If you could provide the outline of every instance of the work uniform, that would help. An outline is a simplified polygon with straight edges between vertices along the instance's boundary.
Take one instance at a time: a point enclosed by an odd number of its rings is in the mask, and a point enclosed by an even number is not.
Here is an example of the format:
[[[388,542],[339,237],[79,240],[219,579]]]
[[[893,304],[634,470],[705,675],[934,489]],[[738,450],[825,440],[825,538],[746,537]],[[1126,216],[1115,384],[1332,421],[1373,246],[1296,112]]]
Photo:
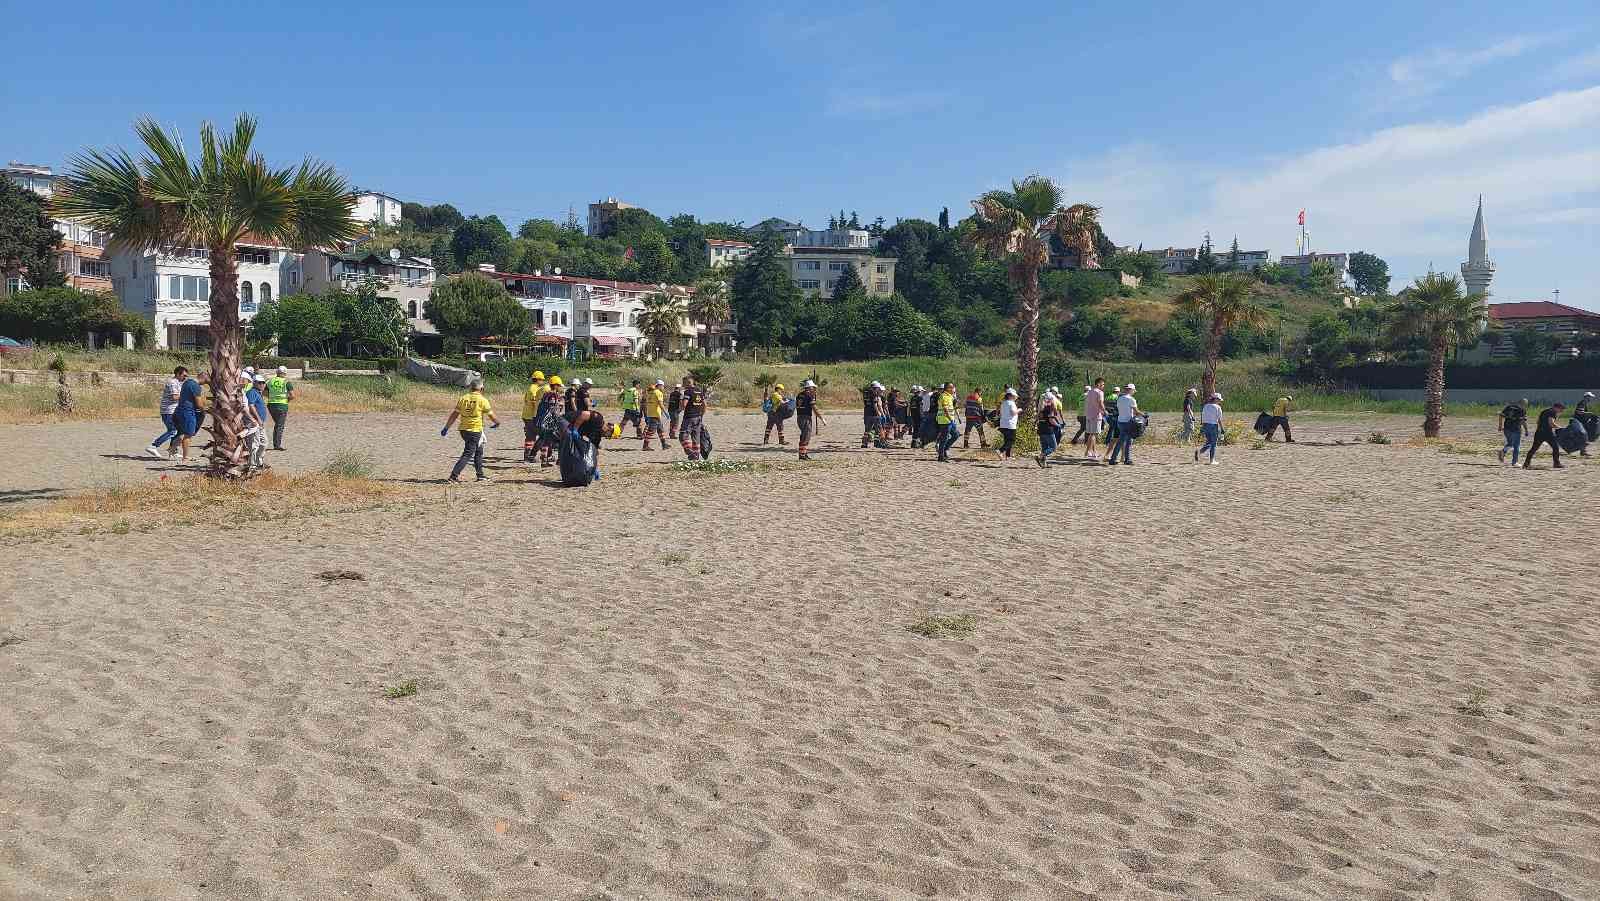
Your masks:
[[[457,479],[469,462],[474,464],[477,479],[484,479],[483,427],[485,418],[493,412],[489,399],[481,393],[472,392],[462,396],[457,402],[458,428],[464,443],[463,450],[451,473],[451,479]]]
[[[292,383],[281,376],[275,376],[267,380],[267,406],[273,422],[273,450],[284,450],[282,440],[289,410],[290,393],[293,389]]]
[[[706,411],[706,401],[705,388],[695,385],[682,389],[682,416],[678,430],[681,444],[689,461],[696,461],[702,458],[702,433],[704,429],[703,417]]]

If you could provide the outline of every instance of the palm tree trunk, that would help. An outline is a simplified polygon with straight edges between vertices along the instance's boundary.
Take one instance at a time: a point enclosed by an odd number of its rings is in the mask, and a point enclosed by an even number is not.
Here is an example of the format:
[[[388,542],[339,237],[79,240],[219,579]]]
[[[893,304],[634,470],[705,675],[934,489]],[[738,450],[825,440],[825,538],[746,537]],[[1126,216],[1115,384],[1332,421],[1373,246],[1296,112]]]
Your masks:
[[[1020,303],[1020,329],[1018,355],[1019,387],[1019,409],[1030,411],[1037,383],[1039,346],[1038,339],[1038,329],[1040,313],[1040,294],[1037,268],[1027,266],[1022,273],[1022,283],[1016,286]]]
[[[1207,341],[1201,391],[1201,403],[1208,402],[1215,389],[1216,371],[1218,367],[1223,333],[1221,320],[1214,317]]]
[[[243,331],[240,323],[236,263],[233,247],[229,246],[210,249],[210,333],[211,345],[209,357],[211,406],[208,427],[213,439],[210,474],[214,476],[237,476],[246,460],[247,451],[240,437],[244,427],[245,416],[241,400],[240,381],[242,367]]]
[[[1424,432],[1425,437],[1434,438],[1439,437],[1444,413],[1445,366],[1447,346],[1444,340],[1436,339],[1431,347],[1425,387],[1425,409]]]

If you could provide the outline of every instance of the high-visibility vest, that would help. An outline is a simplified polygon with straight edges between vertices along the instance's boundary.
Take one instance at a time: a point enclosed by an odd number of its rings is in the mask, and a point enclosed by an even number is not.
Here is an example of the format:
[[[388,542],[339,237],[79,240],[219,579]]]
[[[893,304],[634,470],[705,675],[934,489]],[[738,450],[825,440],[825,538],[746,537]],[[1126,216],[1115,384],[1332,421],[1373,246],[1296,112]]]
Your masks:
[[[287,405],[289,401],[288,391],[289,383],[285,378],[275,376],[267,381],[268,404],[277,405]]]

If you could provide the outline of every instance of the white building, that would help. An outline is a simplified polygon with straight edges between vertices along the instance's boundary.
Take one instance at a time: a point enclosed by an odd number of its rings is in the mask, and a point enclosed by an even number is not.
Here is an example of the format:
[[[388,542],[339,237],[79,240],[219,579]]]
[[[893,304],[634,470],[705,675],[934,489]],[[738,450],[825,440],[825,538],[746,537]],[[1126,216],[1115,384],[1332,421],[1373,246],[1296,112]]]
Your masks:
[[[358,189],[355,194],[356,203],[351,215],[356,221],[364,223],[375,223],[386,226],[397,226],[402,218],[402,205],[401,201],[389,195],[378,192]]]
[[[500,272],[489,269],[481,269],[483,275],[502,281],[510,294],[530,313],[535,329],[535,344],[543,350],[566,356],[573,342],[573,299],[584,282],[554,274],[547,275],[541,272],[530,274]]]
[[[108,260],[113,287],[125,310],[145,316],[152,324],[157,349],[192,350],[209,347],[210,287],[209,255],[204,248],[166,248],[114,254]],[[235,248],[241,320],[251,320],[261,305],[288,293],[300,290],[300,254],[252,237],[240,242]]]
[[[707,238],[705,242],[707,253],[707,263],[710,268],[719,268],[747,258],[753,252],[753,245],[747,242],[722,239]]]
[[[405,256],[397,251],[387,253],[363,252],[358,248],[347,252],[315,249],[305,254],[300,264],[304,292],[319,295],[335,289],[353,290],[370,280],[380,286],[380,296],[392,298],[401,306],[411,327],[413,344],[419,352],[428,353],[438,350],[437,329],[423,316],[425,305],[438,275],[430,258]]]

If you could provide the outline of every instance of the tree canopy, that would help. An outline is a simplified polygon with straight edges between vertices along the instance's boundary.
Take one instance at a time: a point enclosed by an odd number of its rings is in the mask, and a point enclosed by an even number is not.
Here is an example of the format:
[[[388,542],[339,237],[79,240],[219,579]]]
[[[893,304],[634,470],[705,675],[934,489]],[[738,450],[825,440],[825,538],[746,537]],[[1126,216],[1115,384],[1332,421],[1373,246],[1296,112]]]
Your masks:
[[[1370,295],[1380,295],[1387,294],[1391,279],[1386,262],[1375,255],[1362,251],[1358,251],[1349,255],[1348,262],[1348,271],[1356,291],[1361,294]]]
[[[0,178],[0,277],[21,276],[33,288],[55,287],[65,283],[65,275],[57,271],[56,260],[62,236],[54,229],[42,198],[6,178]]]
[[[467,341],[478,340],[493,336],[509,341],[525,340],[532,332],[530,314],[507,291],[501,282],[474,272],[464,272],[436,284],[424,306],[424,316],[441,334],[452,349],[460,350]]]

